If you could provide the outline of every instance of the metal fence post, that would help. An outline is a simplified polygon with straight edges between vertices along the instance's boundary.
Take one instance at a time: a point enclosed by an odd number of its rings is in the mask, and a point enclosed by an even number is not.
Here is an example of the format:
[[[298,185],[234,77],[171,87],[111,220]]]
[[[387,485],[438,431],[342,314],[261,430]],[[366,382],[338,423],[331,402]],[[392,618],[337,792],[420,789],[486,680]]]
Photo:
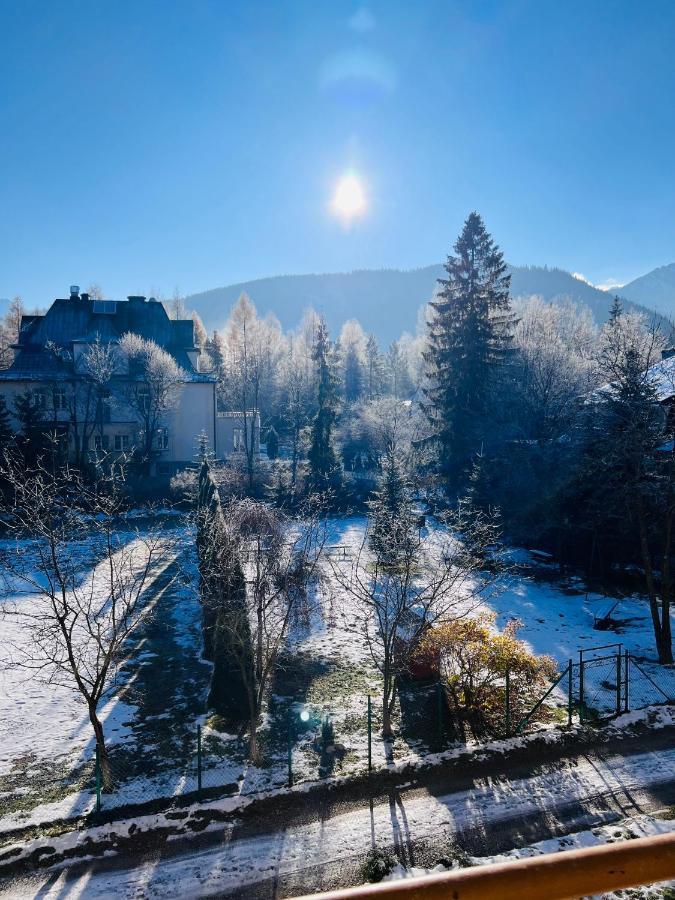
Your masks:
[[[621,712],[621,690],[622,686],[621,684],[622,654],[619,648],[617,652],[616,661],[616,713],[618,716]]]
[[[287,721],[287,754],[288,776],[288,786],[292,788],[293,784],[292,757],[292,711],[289,707]]]
[[[630,656],[629,651],[630,650],[626,649],[625,654],[625,712],[628,713],[630,708],[629,703],[629,682],[630,660]]]
[[[439,746],[443,744],[444,729],[443,702],[442,686],[439,680],[436,685],[437,713],[437,722]]]
[[[571,727],[573,715],[573,664],[571,658],[568,663],[568,726]]]
[[[368,772],[372,771],[372,701],[370,693],[368,696],[367,715],[368,741]]]
[[[101,776],[100,753],[99,746],[97,742],[95,756],[95,770],[96,792],[96,812],[101,813]]]
[[[507,668],[505,679],[505,723],[507,736],[511,733],[511,722],[510,699],[510,673]]]
[[[583,652],[581,649],[579,652],[579,716],[581,721],[583,718],[584,696],[584,667]]]
[[[202,785],[202,742],[201,725],[197,725],[197,786],[198,798],[201,799]]]

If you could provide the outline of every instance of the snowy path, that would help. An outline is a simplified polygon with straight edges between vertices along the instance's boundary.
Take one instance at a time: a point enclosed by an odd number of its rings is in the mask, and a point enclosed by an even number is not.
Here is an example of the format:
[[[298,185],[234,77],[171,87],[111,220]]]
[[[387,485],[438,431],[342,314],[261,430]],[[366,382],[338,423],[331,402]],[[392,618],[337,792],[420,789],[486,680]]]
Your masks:
[[[312,821],[257,835],[245,826],[220,826],[222,845],[158,860],[144,861],[132,870],[108,869],[70,875],[66,872],[40,876],[23,885],[15,884],[0,897],[33,897],[38,889],[40,898],[158,898],[199,897],[231,892],[237,896],[248,885],[245,896],[289,896],[301,889],[319,889],[346,877],[355,878],[359,863],[371,845],[397,850],[406,865],[428,864],[451,851],[453,839],[462,831],[483,832],[487,849],[512,837],[515,846],[521,836],[528,833],[528,820],[546,821],[548,835],[559,833],[562,825],[574,831],[604,821],[614,821],[639,811],[636,797],[658,786],[670,797],[675,789],[675,749],[665,749],[623,757],[580,757],[546,773],[513,780],[488,778],[472,789],[437,797],[417,788],[408,794],[396,792],[389,800],[327,817],[319,815]],[[432,847],[437,855],[420,859],[420,847]]]

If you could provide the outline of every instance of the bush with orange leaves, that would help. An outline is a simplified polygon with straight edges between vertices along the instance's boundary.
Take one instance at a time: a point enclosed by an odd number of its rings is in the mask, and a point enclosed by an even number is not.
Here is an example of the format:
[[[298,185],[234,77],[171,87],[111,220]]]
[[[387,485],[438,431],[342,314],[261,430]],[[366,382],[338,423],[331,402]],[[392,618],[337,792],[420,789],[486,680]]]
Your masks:
[[[517,636],[521,623],[512,619],[501,632],[494,631],[495,615],[487,613],[474,617],[459,618],[429,629],[419,643],[416,652],[420,659],[437,658],[449,709],[462,738],[466,739],[469,731],[476,737],[506,733],[509,720],[515,726],[545,692],[558,673],[555,661],[551,657],[533,654]],[[509,672],[509,717],[506,711],[506,676]]]

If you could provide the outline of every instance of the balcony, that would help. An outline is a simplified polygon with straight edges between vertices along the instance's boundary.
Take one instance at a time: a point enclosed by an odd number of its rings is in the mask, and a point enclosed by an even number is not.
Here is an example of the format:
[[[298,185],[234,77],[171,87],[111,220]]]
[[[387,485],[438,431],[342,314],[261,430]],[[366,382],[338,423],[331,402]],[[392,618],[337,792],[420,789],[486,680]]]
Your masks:
[[[299,900],[399,900],[566,900],[675,879],[675,833],[671,833],[618,843],[555,853],[509,862],[456,870],[437,875],[386,882],[307,896]]]

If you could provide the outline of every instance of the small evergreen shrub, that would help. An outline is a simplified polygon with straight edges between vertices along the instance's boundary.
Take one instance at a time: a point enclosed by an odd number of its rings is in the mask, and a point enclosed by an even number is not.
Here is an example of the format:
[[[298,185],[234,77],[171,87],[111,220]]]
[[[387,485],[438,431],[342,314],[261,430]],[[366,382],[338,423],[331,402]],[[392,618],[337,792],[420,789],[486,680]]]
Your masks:
[[[364,880],[372,883],[379,882],[394,869],[397,861],[394,856],[387,851],[376,847],[369,851],[364,862],[361,867],[360,871]]]

